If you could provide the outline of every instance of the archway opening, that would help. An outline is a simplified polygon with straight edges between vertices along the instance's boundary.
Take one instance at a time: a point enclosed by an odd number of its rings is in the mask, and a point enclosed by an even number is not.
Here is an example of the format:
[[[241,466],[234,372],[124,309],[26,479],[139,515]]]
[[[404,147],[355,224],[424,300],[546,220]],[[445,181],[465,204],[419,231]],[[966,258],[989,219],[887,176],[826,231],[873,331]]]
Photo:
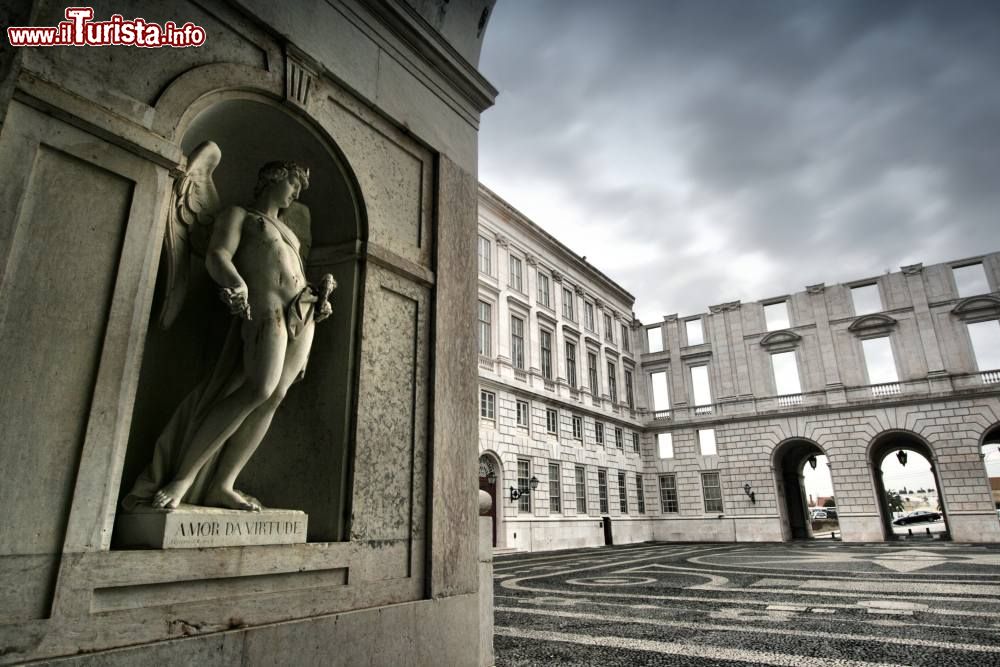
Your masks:
[[[489,514],[492,524],[492,545],[495,549],[498,545],[497,537],[498,533],[497,489],[501,488],[500,467],[494,458],[488,454],[482,454],[479,459],[479,488],[489,494],[492,502]]]
[[[990,487],[994,506],[997,511],[998,520],[1000,520],[1000,423],[990,428],[983,437],[981,448],[981,453],[985,470]]]
[[[886,540],[913,539],[948,539],[948,525],[941,487],[932,452],[927,444],[912,434],[902,433],[890,433],[880,438],[872,448],[871,456],[877,495]]]
[[[805,440],[791,440],[778,447],[774,456],[779,512],[781,516],[783,540],[793,540],[836,537],[840,531],[835,496],[827,458],[822,449],[815,443]]]

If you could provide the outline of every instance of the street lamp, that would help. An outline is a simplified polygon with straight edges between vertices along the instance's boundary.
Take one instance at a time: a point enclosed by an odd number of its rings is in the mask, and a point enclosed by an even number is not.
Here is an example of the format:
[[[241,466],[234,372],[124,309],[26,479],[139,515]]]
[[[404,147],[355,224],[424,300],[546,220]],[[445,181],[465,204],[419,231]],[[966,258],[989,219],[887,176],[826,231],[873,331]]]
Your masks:
[[[905,467],[908,458],[905,450],[901,449],[897,451],[897,458],[900,464]]]
[[[536,476],[532,476],[529,482],[530,489],[520,490],[514,487],[510,487],[510,501],[516,501],[523,495],[528,495],[538,487],[539,481]]]
[[[748,482],[744,484],[743,489],[745,493],[750,499],[753,504],[756,504],[755,493],[752,489],[751,484]]]
[[[497,480],[497,475],[495,470],[491,469],[487,476],[487,481],[491,486],[495,484]]]
[[[811,468],[811,469],[816,470],[818,463],[817,456],[813,455],[809,457],[808,462]]]

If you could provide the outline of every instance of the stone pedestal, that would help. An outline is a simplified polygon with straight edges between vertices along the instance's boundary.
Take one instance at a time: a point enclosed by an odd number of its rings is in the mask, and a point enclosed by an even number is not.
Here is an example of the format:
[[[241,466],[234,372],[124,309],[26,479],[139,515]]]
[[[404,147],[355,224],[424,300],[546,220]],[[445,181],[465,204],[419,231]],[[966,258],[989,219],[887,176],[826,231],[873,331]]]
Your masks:
[[[146,507],[118,516],[116,537],[119,547],[144,547],[162,549],[220,547],[306,543],[308,515],[299,510],[269,509],[253,512],[186,505],[182,504],[178,509],[168,511]]]

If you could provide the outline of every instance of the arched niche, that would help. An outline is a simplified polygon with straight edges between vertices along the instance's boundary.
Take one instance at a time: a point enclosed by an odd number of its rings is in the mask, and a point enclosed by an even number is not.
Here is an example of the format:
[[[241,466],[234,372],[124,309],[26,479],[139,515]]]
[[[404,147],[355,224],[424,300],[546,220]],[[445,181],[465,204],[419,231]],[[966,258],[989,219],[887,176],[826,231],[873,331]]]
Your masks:
[[[804,467],[812,457],[826,456],[826,452],[815,442],[802,438],[793,438],[783,442],[777,446],[772,454],[772,468],[775,473],[779,514],[781,518],[783,539],[808,539],[813,537],[803,473]]]
[[[335,142],[292,108],[251,93],[234,93],[201,108],[186,124],[180,144],[186,156],[208,139],[219,145],[222,158],[213,176],[223,204],[249,204],[259,167],[270,160],[292,160],[310,168],[310,186],[299,198],[311,211],[311,246],[306,262],[307,277],[314,282],[324,273],[332,273],[339,284],[331,299],[334,315],[318,325],[304,379],[294,384],[276,414],[267,435],[237,481],[239,488],[259,498],[268,507],[304,510],[309,516],[308,541],[329,542],[347,539],[349,506],[361,306],[364,276],[363,261],[367,232],[365,210],[353,172]],[[193,256],[187,300],[175,322],[166,331],[158,325],[167,273],[161,265],[152,307],[120,493],[122,498],[150,459],[156,439],[181,399],[210,372],[221,348],[230,321],[205,270],[203,258]]]
[[[949,521],[947,502],[947,492],[939,473],[935,454],[928,442],[915,433],[904,430],[889,430],[879,434],[869,443],[867,455],[873,479],[885,540],[895,540],[899,539],[894,530],[893,517],[888,501],[886,484],[883,479],[882,465],[886,458],[900,451],[906,452],[909,460],[911,454],[916,454],[926,460],[930,467],[930,472],[937,490],[943,519],[945,523],[945,532],[941,539],[949,539]]]

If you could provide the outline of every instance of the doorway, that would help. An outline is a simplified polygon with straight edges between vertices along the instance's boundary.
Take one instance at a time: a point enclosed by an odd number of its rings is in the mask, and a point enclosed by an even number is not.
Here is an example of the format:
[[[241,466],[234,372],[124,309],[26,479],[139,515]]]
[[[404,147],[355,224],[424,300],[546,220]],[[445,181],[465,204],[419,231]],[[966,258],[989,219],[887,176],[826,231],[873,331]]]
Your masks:
[[[943,492],[933,452],[927,443],[913,433],[901,431],[882,434],[873,441],[869,456],[885,540],[916,539],[949,539],[948,521]]]
[[[783,443],[776,448],[773,460],[776,482],[779,512],[782,525],[782,536],[784,540],[801,540],[822,537],[833,538],[839,534],[838,512],[826,455],[822,448],[814,442],[803,439],[793,439]]]

